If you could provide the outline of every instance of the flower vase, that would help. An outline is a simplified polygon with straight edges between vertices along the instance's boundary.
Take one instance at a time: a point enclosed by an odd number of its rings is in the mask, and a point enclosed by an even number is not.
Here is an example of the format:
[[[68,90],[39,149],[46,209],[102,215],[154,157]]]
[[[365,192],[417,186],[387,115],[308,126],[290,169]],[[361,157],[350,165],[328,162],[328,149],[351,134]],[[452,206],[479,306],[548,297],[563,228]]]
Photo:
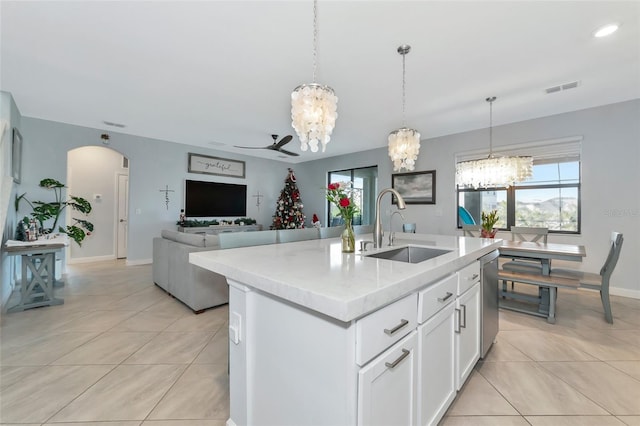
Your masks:
[[[494,238],[497,232],[497,231],[496,227],[489,231],[484,229],[481,229],[481,237],[484,238]]]
[[[354,231],[352,225],[351,219],[345,219],[345,229],[344,229],[341,237],[342,239],[342,253],[351,253],[355,252],[355,236]]]

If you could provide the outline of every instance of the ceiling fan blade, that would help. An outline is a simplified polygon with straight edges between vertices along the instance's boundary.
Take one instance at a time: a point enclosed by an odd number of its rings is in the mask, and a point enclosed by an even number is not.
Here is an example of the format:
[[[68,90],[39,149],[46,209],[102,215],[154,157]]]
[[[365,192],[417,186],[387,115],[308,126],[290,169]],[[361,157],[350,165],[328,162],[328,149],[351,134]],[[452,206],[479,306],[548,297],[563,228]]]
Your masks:
[[[288,135],[284,137],[276,144],[275,145],[276,148],[280,148],[288,143],[293,139],[292,135]]]
[[[299,154],[280,148],[281,149],[277,149],[276,151],[292,156],[299,156]]]

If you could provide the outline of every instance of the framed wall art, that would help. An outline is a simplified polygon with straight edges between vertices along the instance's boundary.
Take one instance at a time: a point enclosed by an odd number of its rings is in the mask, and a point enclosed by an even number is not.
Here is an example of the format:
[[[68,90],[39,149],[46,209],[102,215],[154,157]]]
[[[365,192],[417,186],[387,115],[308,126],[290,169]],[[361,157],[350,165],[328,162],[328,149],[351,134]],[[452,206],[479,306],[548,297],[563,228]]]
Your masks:
[[[241,161],[203,155],[190,153],[188,155],[188,173],[194,173],[245,178],[245,162]]]
[[[392,188],[396,189],[403,198],[406,204],[436,204],[436,170],[429,171],[425,171],[404,173],[392,174]],[[397,204],[397,200],[395,196],[391,199],[393,204]]]

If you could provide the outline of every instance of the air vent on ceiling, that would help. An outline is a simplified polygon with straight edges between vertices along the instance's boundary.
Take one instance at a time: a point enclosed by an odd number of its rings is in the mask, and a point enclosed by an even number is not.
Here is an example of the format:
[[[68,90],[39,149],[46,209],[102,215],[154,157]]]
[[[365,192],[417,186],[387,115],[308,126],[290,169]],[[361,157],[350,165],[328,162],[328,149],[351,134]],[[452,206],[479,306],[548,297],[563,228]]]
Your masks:
[[[107,121],[103,121],[104,124],[108,126],[111,126],[121,128],[125,128],[126,126],[126,125],[118,123]]]
[[[572,82],[566,83],[559,85],[550,87],[545,89],[545,92],[548,94],[554,93],[575,88],[579,86],[579,81],[574,81]]]

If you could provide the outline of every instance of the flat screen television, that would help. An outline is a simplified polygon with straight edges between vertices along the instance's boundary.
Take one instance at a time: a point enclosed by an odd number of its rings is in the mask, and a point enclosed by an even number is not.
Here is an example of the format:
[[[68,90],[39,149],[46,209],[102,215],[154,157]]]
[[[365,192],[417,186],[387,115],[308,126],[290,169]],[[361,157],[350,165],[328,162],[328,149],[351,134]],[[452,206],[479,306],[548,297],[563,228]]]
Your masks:
[[[186,180],[185,193],[185,216],[190,217],[246,217],[247,186],[245,185],[202,181]]]

